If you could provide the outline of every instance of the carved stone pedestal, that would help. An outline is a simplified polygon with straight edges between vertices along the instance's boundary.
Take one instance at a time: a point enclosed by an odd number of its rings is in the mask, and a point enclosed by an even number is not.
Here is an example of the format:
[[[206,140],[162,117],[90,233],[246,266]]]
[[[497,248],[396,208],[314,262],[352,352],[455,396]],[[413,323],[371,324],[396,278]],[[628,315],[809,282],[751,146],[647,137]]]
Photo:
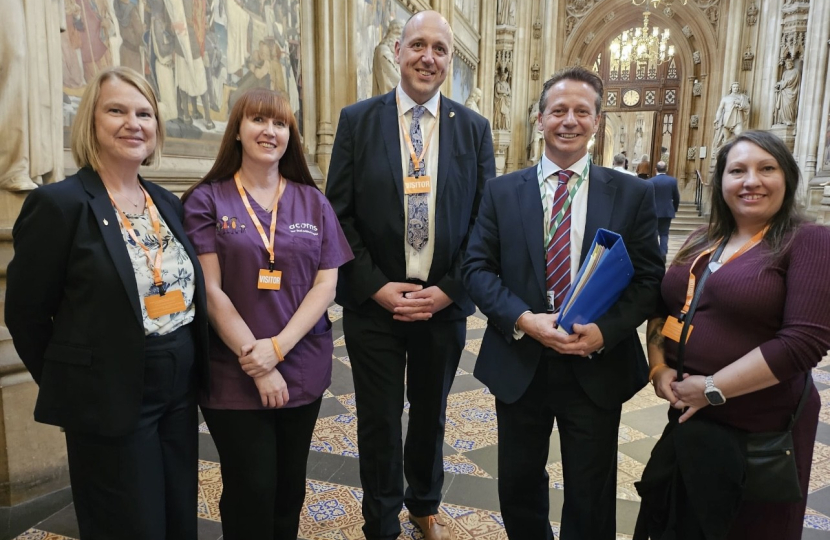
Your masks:
[[[795,140],[795,126],[793,125],[776,124],[769,128],[769,131],[779,137],[784,142],[791,152],[794,150]]]
[[[507,150],[509,148],[511,141],[511,131],[505,130],[493,130],[493,140],[495,159],[496,176],[504,174],[506,166]]]

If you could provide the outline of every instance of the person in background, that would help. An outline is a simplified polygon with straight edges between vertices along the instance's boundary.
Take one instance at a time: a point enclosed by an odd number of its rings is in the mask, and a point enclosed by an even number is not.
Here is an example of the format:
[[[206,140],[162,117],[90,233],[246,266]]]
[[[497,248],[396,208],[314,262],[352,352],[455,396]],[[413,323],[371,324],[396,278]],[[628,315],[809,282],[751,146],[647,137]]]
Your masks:
[[[344,308],[343,327],[354,378],[358,425],[358,440],[365,537],[369,540],[394,540],[400,535],[399,513],[405,500],[411,521],[431,540],[453,538],[446,519],[438,514],[443,482],[443,452],[446,403],[465,342],[466,318],[476,310],[461,283],[460,267],[470,230],[476,216],[484,180],[496,174],[490,126],[484,117],[441,95],[439,88],[448,75],[453,51],[453,32],[445,19],[434,10],[414,14],[405,25],[394,51],[401,70],[401,82],[392,92],[351,105],[341,112],[328,176],[327,193],[356,257],[341,268],[336,301]],[[407,441],[402,442],[401,418],[405,391],[409,403]],[[409,486],[404,493],[404,475]]]
[[[197,461],[198,455],[197,372],[207,385],[207,307],[203,276],[195,254],[182,226],[182,207],[177,197],[139,176],[140,167],[155,162],[160,155],[165,133],[151,86],[132,69],[121,67],[104,70],[87,84],[73,125],[70,146],[78,171],[63,181],[38,188],[27,197],[13,230],[15,256],[8,265],[5,320],[19,355],[39,387],[34,419],[65,429],[71,487],[81,540],[115,539],[134,540],[197,540]]]
[[[641,160],[637,165],[636,170],[636,174],[639,178],[648,179],[651,175],[651,164],[647,155],[642,155]]]
[[[654,187],[655,203],[657,215],[657,229],[661,254],[665,263],[668,250],[668,238],[672,219],[674,218],[679,207],[680,197],[677,179],[666,174],[667,170],[667,164],[663,161],[658,161],[656,165],[657,175],[650,179]]]
[[[650,375],[656,395],[670,402],[669,425],[662,438],[666,438],[681,423],[701,418],[749,432],[784,431],[805,388],[805,377],[827,352],[830,341],[830,229],[809,223],[799,216],[796,205],[799,170],[791,153],[780,139],[765,131],[746,131],[724,145],[718,153],[712,185],[712,211],[708,227],[693,232],[672,262],[662,283],[662,304],[659,316],[649,320],[647,332]],[[802,501],[791,503],[741,503],[720,539],[795,540],[801,538],[820,403],[815,386],[792,432]],[[690,275],[699,276],[707,264],[713,271],[703,288],[684,353],[684,380],[676,381],[677,341],[660,333],[669,317],[678,317],[685,303]],[[668,510],[688,518],[694,501],[681,494],[686,503]],[[691,451],[718,453],[710,441],[700,441],[701,447]],[[711,260],[715,245],[726,244],[717,260]]]
[[[333,341],[327,308],[334,298],[338,267],[353,256],[329,203],[314,183],[306,164],[297,125],[288,102],[273,90],[255,88],[241,95],[231,112],[215,163],[207,175],[184,195],[185,227],[205,272],[211,332],[209,361],[214,375],[199,404],[220,456],[223,490],[220,502],[223,534],[226,540],[268,539],[296,540],[305,492],[305,472],[310,443],[323,393],[331,381]]]
[[[626,164],[627,160],[624,155],[621,153],[615,155],[613,159],[613,170],[634,176],[634,173],[630,171],[626,168]]]

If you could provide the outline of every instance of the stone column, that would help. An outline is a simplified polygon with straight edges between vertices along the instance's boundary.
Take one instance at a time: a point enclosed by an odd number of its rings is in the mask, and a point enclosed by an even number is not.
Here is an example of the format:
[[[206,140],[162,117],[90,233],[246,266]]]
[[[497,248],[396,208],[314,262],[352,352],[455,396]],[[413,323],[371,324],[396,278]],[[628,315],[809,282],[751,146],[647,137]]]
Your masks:
[[[514,57],[515,37],[517,29],[515,25],[515,0],[498,0],[496,18],[495,68],[493,83],[493,102],[492,125],[494,132],[494,145],[496,153],[497,168],[497,174],[502,174],[507,171],[508,167],[506,160],[513,129],[514,94],[513,87],[514,69],[515,71]],[[495,143],[497,133],[499,137],[499,144]]]
[[[318,106],[316,162],[326,177],[329,168],[335,132],[332,124],[331,111],[331,95],[334,90],[332,86],[331,63],[330,0],[317,0],[316,5],[317,9],[315,14],[317,23],[316,33],[317,43],[317,98]]]
[[[499,176],[505,173],[507,162],[507,151],[510,145],[512,136],[510,131],[502,130],[493,130],[493,140],[495,159],[496,176]]]
[[[806,48],[803,59],[801,88],[799,101],[798,128],[795,144],[794,153],[803,177],[799,192],[799,201],[806,202],[808,186],[816,173],[818,157],[823,149],[819,149],[819,140],[827,117],[821,109],[828,89],[828,71],[830,71],[830,51],[828,51],[828,40],[830,40],[830,1],[815,1],[808,4],[804,2],[793,3],[793,7],[807,17],[807,9],[810,17],[806,22],[806,35],[812,46]]]
[[[477,85],[482,91],[482,98],[479,106],[482,115],[492,121],[493,115],[493,94],[494,90],[492,76],[495,71],[495,48],[496,38],[494,22],[496,18],[497,0],[481,0],[479,18],[480,37],[479,56],[480,60],[477,77]]]

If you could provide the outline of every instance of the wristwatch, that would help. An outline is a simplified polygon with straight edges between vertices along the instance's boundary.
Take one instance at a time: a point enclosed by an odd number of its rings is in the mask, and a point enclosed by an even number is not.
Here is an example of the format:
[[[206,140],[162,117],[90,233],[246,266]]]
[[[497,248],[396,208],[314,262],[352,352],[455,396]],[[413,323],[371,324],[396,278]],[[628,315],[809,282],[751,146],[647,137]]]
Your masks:
[[[705,379],[705,384],[704,395],[710,405],[715,406],[722,405],[727,401],[721,390],[714,385],[713,376],[707,376]]]

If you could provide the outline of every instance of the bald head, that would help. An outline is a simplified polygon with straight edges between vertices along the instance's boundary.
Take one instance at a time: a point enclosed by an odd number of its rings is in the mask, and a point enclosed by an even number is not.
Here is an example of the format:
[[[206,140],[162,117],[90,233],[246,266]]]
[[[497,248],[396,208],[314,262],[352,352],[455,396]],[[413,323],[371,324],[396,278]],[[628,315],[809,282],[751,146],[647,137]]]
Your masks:
[[[429,21],[444,27],[449,36],[449,42],[450,52],[452,51],[453,43],[453,32],[447,20],[439,13],[433,10],[427,10],[413,14],[405,23],[401,32],[400,43],[405,41],[407,32],[411,25],[418,25],[425,21]]]
[[[656,171],[659,173],[666,173],[667,171],[667,164],[666,162],[661,160],[657,162],[656,167]]]

